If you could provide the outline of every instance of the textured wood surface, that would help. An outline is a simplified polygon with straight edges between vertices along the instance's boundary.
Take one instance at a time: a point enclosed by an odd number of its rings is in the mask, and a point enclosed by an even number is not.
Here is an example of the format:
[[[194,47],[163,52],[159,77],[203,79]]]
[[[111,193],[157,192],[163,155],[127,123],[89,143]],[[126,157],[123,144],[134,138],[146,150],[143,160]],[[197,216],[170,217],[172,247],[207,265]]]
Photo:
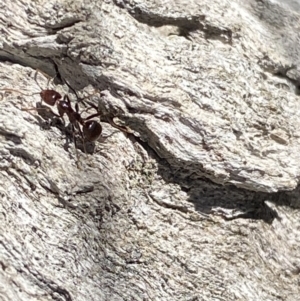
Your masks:
[[[121,1],[35,1],[17,0],[0,5],[0,184],[0,300],[157,300],[161,301],[178,300],[298,300],[300,275],[299,238],[300,203],[298,186],[300,149],[299,88],[299,42],[297,4],[268,1],[183,1]],[[40,106],[39,91],[48,87],[69,95],[74,105],[77,97],[91,96],[90,100],[100,107],[103,132],[100,140],[87,145],[87,153],[83,152],[79,142],[76,150],[67,117],[64,124],[47,110],[23,110]],[[132,133],[123,133],[106,121],[117,116],[117,122],[130,128]],[[48,77],[54,77],[48,85]]]

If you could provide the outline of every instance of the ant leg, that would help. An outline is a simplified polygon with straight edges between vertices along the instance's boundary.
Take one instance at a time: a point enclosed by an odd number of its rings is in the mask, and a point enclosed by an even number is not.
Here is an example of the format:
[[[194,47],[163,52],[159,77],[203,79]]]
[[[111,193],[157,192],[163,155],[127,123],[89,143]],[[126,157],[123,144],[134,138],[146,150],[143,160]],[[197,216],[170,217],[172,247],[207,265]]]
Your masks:
[[[51,108],[47,107],[43,106],[45,107],[36,108],[38,107],[25,108],[21,108],[21,111],[38,111],[45,110],[49,112],[56,117],[63,119],[62,117],[51,110]]]
[[[79,97],[75,89],[63,78],[62,79],[63,81],[68,87],[75,95],[78,100],[79,98]]]
[[[90,109],[90,108],[94,108],[98,113],[99,111],[99,110],[98,106],[97,106],[91,102],[89,101],[83,101],[86,102],[90,107],[86,109],[86,111]]]
[[[63,81],[68,87],[75,95],[77,99],[77,102],[81,102],[86,106],[85,102],[84,100],[89,98],[93,96],[98,93],[99,93],[99,90],[95,89],[93,93],[92,94],[82,98],[79,97],[78,94],[74,88],[63,78],[62,79]]]
[[[86,149],[84,136],[82,131],[78,123],[77,124],[77,128],[80,134],[82,141],[83,145],[84,153],[87,154],[87,150]]]
[[[82,131],[80,127],[79,123],[77,123],[77,127],[81,137],[83,145],[84,153],[87,154],[86,146],[85,143],[85,139]],[[92,165],[93,167],[93,164],[91,160],[90,162]]]
[[[122,126],[115,123],[114,121],[114,117],[108,117],[106,118],[108,122],[109,122],[111,126],[115,128],[120,130],[121,131],[125,133],[131,134],[134,132],[131,129],[126,126]]]
[[[93,114],[83,119],[84,121],[89,120],[95,117],[97,117],[101,115],[101,113],[96,113],[94,114]]]
[[[85,99],[87,99],[93,96],[98,93],[100,92],[96,89],[95,89],[93,93],[85,97],[80,99],[78,98],[79,101],[84,103],[85,105]],[[93,105],[94,109],[95,108],[97,107]]]
[[[64,97],[64,101],[68,101],[67,102],[70,106],[71,108],[71,102],[68,95],[66,94]]]
[[[77,147],[76,139],[75,134],[75,127],[72,123],[72,128],[73,140],[75,149],[76,159],[77,162],[76,163],[78,169],[82,169],[80,167],[80,161],[78,152]]]
[[[85,112],[87,112],[91,109],[93,109],[97,111],[98,112],[94,114],[89,116],[88,117],[83,120],[85,120],[92,119],[90,118],[101,116],[101,114],[98,107],[94,104],[89,101],[83,101],[83,102],[86,106],[86,103],[90,106],[88,107],[82,111],[81,110],[81,114]]]
[[[118,129],[123,132],[130,134],[134,132],[132,130],[125,126],[121,126],[115,123],[113,119],[115,118],[113,117],[106,117],[107,121],[109,122],[111,126]],[[94,108],[98,113],[91,115],[84,119],[84,120],[88,120],[94,117],[100,116],[102,114],[99,111],[98,107],[92,103],[91,102],[87,102],[91,107],[85,110],[86,111],[90,109],[90,108]]]

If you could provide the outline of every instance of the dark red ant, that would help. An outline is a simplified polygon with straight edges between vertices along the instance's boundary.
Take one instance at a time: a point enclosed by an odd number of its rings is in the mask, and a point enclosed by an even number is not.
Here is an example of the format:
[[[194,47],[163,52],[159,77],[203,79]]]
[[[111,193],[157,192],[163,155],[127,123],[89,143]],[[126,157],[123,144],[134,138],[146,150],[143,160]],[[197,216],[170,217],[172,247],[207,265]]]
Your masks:
[[[60,99],[62,98],[61,94],[54,90],[45,90],[41,89],[40,95],[42,100],[48,105],[53,106],[57,103],[57,108],[59,113],[58,117],[62,118],[65,113],[68,117],[70,122],[75,128],[77,128],[83,140],[83,142],[86,141],[92,142],[96,140],[100,137],[102,130],[101,125],[97,121],[89,119],[102,115],[99,112],[95,114],[89,116],[83,119],[79,112],[78,101],[75,105],[75,112],[72,107],[68,95],[64,96],[63,100]],[[125,126],[121,126],[116,124],[112,118],[107,118],[107,121],[114,127],[126,133],[132,133],[132,131]],[[80,100],[75,90],[66,82],[65,82],[70,89],[74,92],[78,100]],[[90,108],[94,108],[97,112],[99,110],[93,103],[87,102],[90,106]],[[38,70],[36,72],[41,72],[44,76],[48,77],[42,71]],[[82,132],[81,130],[78,124],[82,125]],[[82,102],[85,103],[84,99],[81,99]]]
[[[17,92],[21,94],[26,96],[30,96],[35,94],[39,94],[41,97],[41,103],[44,101],[47,105],[52,106],[57,105],[58,114],[52,112],[53,115],[60,118],[65,122],[63,118],[66,114],[72,127],[73,137],[77,159],[78,161],[78,155],[76,146],[75,133],[77,129],[82,139],[84,150],[86,152],[85,146],[85,142],[92,142],[97,140],[100,136],[102,131],[102,127],[99,122],[93,119],[94,118],[101,115],[100,114],[97,107],[89,102],[90,107],[95,109],[98,112],[84,118],[83,118],[79,112],[79,106],[77,102],[75,105],[75,109],[73,109],[71,102],[67,94],[62,98],[61,94],[54,90],[50,89],[45,89],[40,92],[34,93],[30,95],[17,90],[11,89],[0,89],[0,91],[11,92]],[[40,110],[40,108],[22,108],[21,110],[25,111],[36,110]],[[38,70],[37,69],[35,76],[35,80],[37,72],[44,73]]]
[[[48,106],[54,106],[56,103],[57,109],[59,114],[52,112],[53,115],[63,119],[66,114],[72,127],[73,137],[77,159],[79,162],[76,145],[75,134],[76,130],[78,131],[82,139],[84,150],[86,152],[85,146],[85,142],[92,142],[97,140],[100,136],[102,132],[102,127],[99,122],[93,119],[94,118],[101,115],[97,107],[93,103],[88,102],[89,107],[86,111],[91,108],[94,108],[97,112],[97,113],[90,115],[83,119],[80,112],[79,114],[79,108],[78,101],[75,105],[75,111],[73,108],[70,100],[68,94],[64,95],[63,100],[61,94],[54,90],[50,89],[45,89],[44,91],[41,87],[41,92],[31,94],[31,95],[38,94],[41,96],[41,100],[45,102]],[[114,127],[124,132],[128,133],[132,133],[132,131],[126,127],[121,126],[116,124],[113,120],[113,118],[108,118],[108,122]],[[21,94],[26,96],[30,96],[20,91],[12,89],[0,89],[0,90],[10,92],[17,92]],[[22,111],[36,110],[40,110],[37,108],[23,108]],[[36,76],[38,72],[42,73],[44,76],[49,77],[39,70],[37,70],[35,74],[35,79],[37,83]],[[80,100],[84,103],[86,102],[83,99]],[[48,85],[50,80],[48,77]],[[73,90],[77,97],[78,97],[75,91]]]
[[[75,111],[72,107],[71,102],[67,94],[64,96],[63,101],[61,94],[54,90],[50,89],[45,90],[41,89],[40,95],[42,100],[48,105],[53,106],[56,104],[58,111],[59,115],[53,114],[59,117],[63,120],[63,116],[66,114],[73,129],[73,136],[75,127],[80,134],[82,138],[83,142],[88,141],[92,142],[96,140],[100,137],[102,131],[102,127],[99,122],[93,120],[89,120],[95,117],[100,116],[100,113],[98,112],[85,118],[82,118],[79,112],[79,107],[77,102],[75,105]],[[35,74],[35,79],[37,83],[36,77],[38,71],[47,77],[44,73],[39,70],[37,70]],[[82,127],[82,131],[79,125],[79,123]],[[48,77],[48,85],[50,80]],[[93,107],[97,110],[97,109],[94,105]]]
[[[67,94],[64,96],[63,101],[61,94],[54,90],[42,90],[40,93],[41,99],[47,104],[51,106],[57,105],[57,108],[60,115],[54,114],[62,119],[66,113],[74,131],[75,127],[79,132],[83,140],[83,142],[87,141],[92,142],[96,140],[100,137],[102,131],[102,127],[98,121],[94,120],[90,120],[95,117],[100,116],[100,113],[93,114],[85,118],[82,118],[79,112],[79,107],[77,102],[75,105],[75,111],[72,107],[71,102]],[[79,125],[79,123],[82,127],[82,131]]]

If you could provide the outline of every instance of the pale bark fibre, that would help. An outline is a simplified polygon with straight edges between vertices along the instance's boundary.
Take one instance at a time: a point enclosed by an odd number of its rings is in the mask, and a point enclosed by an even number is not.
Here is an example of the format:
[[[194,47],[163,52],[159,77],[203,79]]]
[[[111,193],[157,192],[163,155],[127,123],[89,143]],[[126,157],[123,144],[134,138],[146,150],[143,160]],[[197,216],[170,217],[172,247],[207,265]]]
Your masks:
[[[128,0],[102,1],[16,0],[0,5],[0,184],[0,300],[10,301],[55,300],[93,301],[146,300],[164,301],[177,300],[299,300],[300,262],[300,207],[298,182],[300,170],[299,70],[298,30],[300,5],[293,1],[240,1]],[[67,118],[63,122],[41,103],[40,90],[49,88],[70,95],[73,107],[79,98],[88,97],[88,101],[97,105],[101,113],[102,137],[94,143],[87,143],[85,153],[77,131],[75,139]],[[117,129],[108,121],[117,116],[117,123],[130,129],[127,134]],[[95,113],[78,103],[84,117]]]

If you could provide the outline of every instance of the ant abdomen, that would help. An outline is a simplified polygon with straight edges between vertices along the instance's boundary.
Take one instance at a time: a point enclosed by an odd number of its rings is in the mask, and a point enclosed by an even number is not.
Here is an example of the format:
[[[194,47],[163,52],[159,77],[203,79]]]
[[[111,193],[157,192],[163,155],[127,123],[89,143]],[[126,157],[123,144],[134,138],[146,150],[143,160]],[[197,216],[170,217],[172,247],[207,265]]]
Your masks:
[[[97,121],[93,120],[87,120],[89,121],[85,121],[82,128],[83,134],[84,137],[86,141],[88,141],[92,142],[98,139],[100,136],[102,132],[102,126]]]

